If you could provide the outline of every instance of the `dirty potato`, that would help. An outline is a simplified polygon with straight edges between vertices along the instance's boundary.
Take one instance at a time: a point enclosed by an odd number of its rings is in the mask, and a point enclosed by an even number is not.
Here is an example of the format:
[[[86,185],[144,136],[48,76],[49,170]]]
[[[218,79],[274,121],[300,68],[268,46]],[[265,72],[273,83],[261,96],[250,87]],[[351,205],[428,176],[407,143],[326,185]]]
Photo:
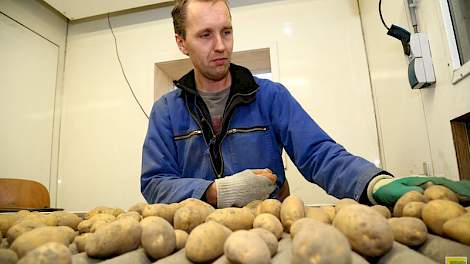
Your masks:
[[[278,241],[276,237],[270,232],[267,230],[263,228],[255,228],[248,231],[253,232],[257,234],[266,244],[267,245],[271,255],[271,257],[275,255],[277,253],[278,247]]]
[[[278,240],[282,237],[283,231],[283,227],[279,219],[274,216],[273,214],[263,214],[257,215],[253,222],[253,228],[263,228],[271,232]]]
[[[470,245],[470,213],[467,213],[463,215],[456,218],[451,219],[445,222],[443,226],[443,234],[446,236],[465,244]]]
[[[375,205],[371,207],[373,209],[386,218],[387,218],[387,219],[391,217],[391,214],[390,210],[386,207],[382,205]]]
[[[8,230],[7,235],[8,242],[11,244],[14,240],[22,234],[32,230],[39,227],[48,226],[42,222],[35,221],[31,220],[24,220],[26,221],[22,221],[19,223],[14,225]]]
[[[433,200],[448,200],[459,203],[459,200],[457,196],[453,191],[446,187],[441,185],[433,185],[425,189],[424,194],[425,198],[430,201]]]
[[[403,207],[402,212],[402,216],[410,217],[421,218],[422,208],[424,207],[425,203],[421,202],[409,202]]]
[[[206,222],[210,221],[214,221],[219,223],[227,227],[233,231],[244,229],[248,230],[252,228],[253,226],[254,217],[250,210],[245,208],[237,208],[231,207],[233,208],[229,208],[217,209],[206,218]]]
[[[17,254],[13,251],[14,250],[0,248],[0,263],[5,264],[16,264],[18,260]]]
[[[285,199],[281,204],[280,219],[285,231],[289,231],[292,224],[297,220],[304,217],[305,215],[304,203],[301,199],[293,195],[291,195]]]
[[[178,209],[174,215],[173,224],[175,229],[185,230],[188,234],[197,226],[205,222],[208,215],[214,211],[214,209],[211,210],[207,207],[195,204],[188,204]]]
[[[262,200],[254,200],[252,201],[243,207],[249,209],[255,217],[256,215],[257,217],[257,209],[260,204],[261,204]]]
[[[319,226],[318,225],[323,222],[310,218],[301,218],[293,223],[290,230],[290,234],[292,239],[294,239],[297,234],[298,233],[302,230],[304,229],[315,230],[315,226]]]
[[[333,221],[333,225],[341,231],[348,239],[353,249],[354,250],[362,255],[374,257],[381,256],[390,250],[393,245],[393,232],[391,227],[385,218],[374,210],[367,206],[363,205],[352,205],[342,208]]]
[[[331,206],[320,206],[320,207],[328,216],[330,220],[330,222],[333,222],[334,218],[336,214],[336,210],[335,207]]]
[[[140,224],[142,228],[141,242],[142,246],[147,254],[154,259],[159,259],[165,257],[169,255],[175,250],[176,244],[176,235],[174,230],[170,223],[164,219],[160,217],[155,216],[151,216],[144,219]]]
[[[459,204],[448,200],[433,200],[423,206],[422,213],[422,218],[427,227],[437,234],[442,236],[442,228],[444,223],[449,220],[460,216],[466,213],[465,208]]]
[[[407,203],[412,202],[421,202],[425,203],[426,199],[422,193],[418,191],[409,191],[399,198],[395,204],[393,210],[393,216],[397,217],[401,217],[403,208]]]
[[[129,206],[128,212],[136,212],[140,214],[141,216],[143,212],[143,210],[147,204],[148,203],[142,202],[140,202],[135,204],[130,207]]]
[[[271,263],[271,256],[270,251],[268,247],[264,241],[255,233],[244,230],[240,230],[231,234],[227,239],[224,246],[224,251],[225,255],[229,261],[236,263],[258,263],[256,264]]]
[[[176,240],[176,250],[179,250],[185,247],[188,236],[189,236],[188,233],[182,230],[175,230]]]
[[[89,219],[95,215],[100,214],[107,214],[112,215],[116,217],[120,214],[124,212],[125,211],[119,208],[115,208],[104,206],[98,206],[89,211],[85,216],[85,219]]]
[[[78,233],[83,233],[94,232],[97,228],[100,225],[112,222],[117,218],[111,214],[107,214],[103,213],[104,214],[95,214],[90,218],[79,223],[76,229],[80,232]]]
[[[262,201],[257,208],[256,212],[256,216],[257,215],[264,213],[268,213],[272,214],[278,218],[279,219],[280,219],[280,215],[281,203],[279,200],[275,199],[267,199],[263,201]]]
[[[142,220],[142,216],[137,212],[135,211],[132,211],[128,212],[122,213],[115,219],[119,219],[128,217],[132,218],[138,222],[140,222]]]
[[[331,221],[329,217],[326,212],[322,209],[317,207],[305,207],[305,217],[309,218],[314,219],[323,223],[327,224],[331,224]]]
[[[54,242],[50,242],[40,246],[29,252],[22,258],[20,260],[17,264],[34,264],[38,263],[47,264],[72,264],[72,259],[71,254],[68,248],[64,245],[60,243]]]
[[[193,229],[191,233],[190,233],[186,242],[185,251],[186,257],[191,261],[199,263],[204,262],[208,262],[214,260],[220,256],[224,253],[224,244],[231,233],[231,230],[223,225],[213,221],[211,221],[202,224]]]
[[[426,240],[428,235],[426,226],[423,221],[417,218],[411,217],[402,217],[398,218],[392,218],[388,219],[388,222],[392,228],[394,239],[399,242],[408,246],[417,246],[423,244]]]
[[[80,253],[85,251],[85,247],[87,240],[91,237],[92,233],[83,233],[83,234],[76,236],[73,242],[74,243],[76,244],[77,250]]]
[[[171,224],[173,224],[173,219],[176,209],[174,207],[167,204],[149,204],[143,209],[142,216],[145,218],[151,216],[157,216],[162,218],[169,222]]]
[[[336,202],[335,206],[335,210],[336,214],[343,208],[348,206],[358,204],[358,202],[356,200],[348,198],[343,198]]]
[[[75,214],[70,212],[60,211],[55,212],[51,213],[51,215],[55,216],[57,220],[57,226],[67,226],[75,230],[77,230],[78,225],[83,219]]]

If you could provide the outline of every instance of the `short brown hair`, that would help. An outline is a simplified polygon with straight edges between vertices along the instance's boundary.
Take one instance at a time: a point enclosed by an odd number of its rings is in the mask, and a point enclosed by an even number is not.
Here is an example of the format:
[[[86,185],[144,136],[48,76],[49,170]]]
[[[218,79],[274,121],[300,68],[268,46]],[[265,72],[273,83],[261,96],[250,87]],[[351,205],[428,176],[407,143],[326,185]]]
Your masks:
[[[176,0],[175,3],[174,7],[171,13],[172,14],[174,29],[175,34],[180,35],[184,40],[186,36],[186,31],[185,26],[186,26],[187,4],[191,1],[189,0]],[[230,13],[230,9],[229,5],[228,0],[197,0],[195,1],[209,2],[224,1]]]

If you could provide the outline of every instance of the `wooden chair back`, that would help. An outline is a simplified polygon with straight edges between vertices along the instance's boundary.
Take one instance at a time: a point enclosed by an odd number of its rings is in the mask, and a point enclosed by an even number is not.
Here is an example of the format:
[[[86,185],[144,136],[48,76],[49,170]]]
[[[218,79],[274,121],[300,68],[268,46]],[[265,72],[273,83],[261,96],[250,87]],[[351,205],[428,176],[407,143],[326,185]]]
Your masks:
[[[33,208],[37,209],[50,207],[50,199],[48,190],[40,183],[35,181],[23,179],[0,179],[0,208]]]

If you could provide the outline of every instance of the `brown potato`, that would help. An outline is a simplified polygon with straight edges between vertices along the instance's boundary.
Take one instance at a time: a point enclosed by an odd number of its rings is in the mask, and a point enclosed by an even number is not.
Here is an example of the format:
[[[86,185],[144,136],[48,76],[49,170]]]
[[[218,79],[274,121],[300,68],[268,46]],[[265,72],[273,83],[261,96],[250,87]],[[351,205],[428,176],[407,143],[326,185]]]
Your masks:
[[[358,202],[356,200],[348,198],[343,198],[336,202],[335,206],[335,210],[336,214],[343,208],[348,206],[358,204]]]
[[[71,264],[72,262],[71,254],[68,248],[64,245],[60,243],[54,242],[50,242],[40,246],[29,252],[22,258],[20,260],[17,264],[34,264],[38,263],[47,264]]]
[[[112,215],[116,217],[120,214],[124,212],[125,211],[119,208],[115,208],[103,206],[98,206],[91,210],[85,215],[85,219],[89,219],[95,215],[100,214],[107,214]]]
[[[26,220],[14,225],[8,230],[7,235],[8,242],[11,244],[14,240],[22,234],[32,230],[36,228],[45,226],[47,225],[42,222],[34,221],[30,220]]]
[[[128,212],[134,212],[132,211],[139,213],[141,216],[143,212],[143,210],[147,204],[148,203],[142,202],[138,202],[140,203],[137,203],[131,206],[128,210]]]
[[[270,232],[267,230],[263,228],[255,228],[248,231],[253,232],[257,234],[266,244],[267,245],[271,255],[271,257],[275,255],[277,253],[278,247],[278,241],[276,237]]]
[[[459,200],[456,194],[451,190],[444,186],[440,185],[433,185],[425,189],[424,194],[425,198],[430,201],[433,200],[448,200],[453,201],[458,203],[460,201]]]
[[[398,218],[392,218],[388,219],[388,222],[392,228],[394,237],[395,240],[399,242],[408,246],[417,246],[423,244],[427,239],[427,235],[428,235],[426,226],[423,221],[417,218],[411,217],[402,217]]]
[[[189,198],[185,200],[180,202],[179,204],[179,208],[180,208],[187,205],[192,205],[205,207],[206,209],[210,211],[214,211],[215,210],[213,206],[201,200],[193,198]]]
[[[85,246],[85,250],[88,256],[98,258],[104,258],[116,255],[119,255],[138,248],[140,244],[142,229],[138,222],[131,218],[123,218],[112,222],[96,230],[88,239]]]
[[[179,229],[175,230],[176,240],[176,250],[179,250],[185,247],[188,236],[189,236],[188,233],[182,230],[177,230]]]
[[[20,223],[24,221],[30,221],[41,222],[49,226],[57,226],[57,224],[58,220],[56,216],[51,214],[42,214],[38,212],[32,212],[22,217],[18,218],[16,222],[14,223],[15,225]]]
[[[257,217],[257,209],[260,204],[261,204],[262,200],[254,200],[252,201],[243,207],[249,209],[255,217],[256,215]]]
[[[244,230],[240,230],[231,234],[227,239],[224,246],[224,251],[225,255],[229,261],[236,263],[259,263],[257,264],[270,263],[271,261],[271,256],[270,251],[268,247],[264,241],[255,233]]]
[[[386,207],[382,205],[375,205],[371,207],[373,209],[386,218],[387,218],[387,219],[391,217],[391,214],[390,210]]]
[[[317,207],[305,207],[305,217],[317,220],[323,223],[327,224],[331,224],[331,223],[330,219],[326,212],[322,209]]]
[[[437,234],[442,236],[442,229],[443,225],[446,221],[460,216],[466,213],[465,208],[459,204],[448,200],[432,200],[423,207],[422,212],[422,218],[427,227]]]
[[[77,230],[78,225],[83,219],[75,214],[73,213],[62,211],[57,211],[50,214],[53,215],[57,218],[57,225],[60,226],[67,226],[75,230]]]
[[[257,208],[256,212],[256,216],[257,215],[264,213],[268,213],[272,214],[278,218],[279,219],[280,219],[280,215],[281,203],[279,200],[275,199],[267,199],[263,201],[262,201]]]
[[[279,219],[274,216],[273,214],[263,214],[257,215],[253,222],[253,228],[263,228],[271,232],[278,240],[282,237],[283,231],[283,227]]]
[[[423,194],[421,192],[415,191],[410,191],[406,193],[401,197],[399,198],[395,204],[393,211],[393,216],[397,217],[401,217],[403,208],[407,203],[412,202],[421,202],[425,203],[427,201]]]
[[[315,230],[315,227],[319,225],[321,222],[317,220],[310,218],[301,218],[293,223],[290,230],[290,235],[293,240],[295,237],[301,230],[306,229],[311,230]]]
[[[417,218],[421,218],[422,208],[424,207],[425,203],[421,202],[409,202],[403,207],[402,212],[402,216],[413,217]]]
[[[306,263],[339,264],[348,264],[352,263],[352,254],[351,247],[346,237],[337,229],[332,226],[314,220],[317,224],[311,227],[303,229],[302,232],[298,232],[292,243],[292,256],[291,263],[295,264]]]
[[[445,222],[442,229],[443,229],[443,234],[446,236],[465,244],[470,245],[470,213],[467,213],[463,215],[449,220]]]
[[[392,229],[385,218],[374,210],[364,205],[351,205],[341,209],[333,221],[333,225],[341,231],[348,239],[354,251],[366,256],[376,257],[381,256],[390,250],[393,245],[393,234]]]
[[[151,216],[144,219],[140,224],[142,228],[141,244],[147,254],[154,259],[159,259],[165,257],[169,255],[175,250],[176,246],[176,235],[174,230],[170,223],[164,219],[160,217],[155,216]]]
[[[281,204],[280,219],[285,231],[289,231],[292,224],[297,220],[304,217],[305,215],[304,203],[301,199],[293,195],[291,195],[285,199]]]
[[[157,216],[162,218],[166,220],[171,224],[173,224],[173,218],[176,211],[176,208],[167,204],[149,204],[143,209],[142,216],[145,218],[151,216]]]
[[[330,222],[333,222],[334,219],[336,214],[336,210],[335,207],[331,206],[320,206],[320,207],[328,216],[330,220]]]
[[[76,234],[72,228],[64,226],[46,226],[42,227],[39,227],[32,230],[23,234],[15,239],[15,240],[11,245],[11,249],[15,251],[20,259],[22,257],[30,251],[40,246],[49,242],[57,242],[67,246],[72,242],[76,235]]]
[[[220,224],[213,221],[210,221],[197,226],[189,235],[186,242],[185,251],[186,257],[190,260],[194,262],[208,262],[214,260],[223,254],[224,250],[224,244],[231,233],[231,230],[223,225]]]
[[[205,222],[208,215],[214,211],[214,209],[211,210],[207,207],[195,204],[188,204],[178,209],[174,215],[173,223],[175,229],[185,230],[188,234],[197,226]]]
[[[122,213],[115,219],[119,219],[128,217],[132,218],[138,222],[140,222],[142,220],[142,216],[137,212],[135,211],[132,211],[128,212]]]
[[[79,223],[76,229],[80,232],[78,233],[83,233],[94,232],[97,228],[100,224],[101,225],[105,223],[109,223],[115,220],[117,218],[116,217],[110,214],[106,214],[102,213],[104,214],[95,214],[90,218]]]
[[[217,209],[206,218],[206,222],[210,221],[214,221],[224,225],[234,231],[242,229],[246,229],[247,230],[252,228],[253,226],[254,217],[250,210],[246,208],[233,208],[229,208]]]
[[[74,255],[80,253],[80,251],[79,253],[77,247],[76,243],[72,242],[73,243],[69,244],[68,248],[70,252],[71,255]]]
[[[88,240],[91,237],[92,233],[83,233],[82,235],[76,236],[73,242],[74,243],[76,244],[77,250],[80,253],[85,251],[85,247]]]
[[[18,260],[17,254],[13,251],[14,250],[0,248],[0,263],[5,264],[16,264]]]

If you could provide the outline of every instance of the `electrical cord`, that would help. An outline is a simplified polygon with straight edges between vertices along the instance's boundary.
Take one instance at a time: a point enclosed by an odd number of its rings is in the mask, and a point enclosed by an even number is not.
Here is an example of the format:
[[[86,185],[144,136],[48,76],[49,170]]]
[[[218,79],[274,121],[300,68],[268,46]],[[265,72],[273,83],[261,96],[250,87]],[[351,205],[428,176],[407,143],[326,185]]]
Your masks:
[[[139,106],[146,118],[149,119],[149,117],[148,115],[143,108],[136,96],[125,73],[120,57],[118,49],[117,40],[113,29],[111,24],[110,19],[109,13],[108,12],[107,17],[108,25],[114,39],[115,46],[115,50],[118,61],[124,78],[136,102]]]
[[[379,0],[379,13],[381,20],[383,24],[387,30],[390,30],[390,27],[388,27],[384,20],[382,13],[381,7],[382,1],[383,0]]]

